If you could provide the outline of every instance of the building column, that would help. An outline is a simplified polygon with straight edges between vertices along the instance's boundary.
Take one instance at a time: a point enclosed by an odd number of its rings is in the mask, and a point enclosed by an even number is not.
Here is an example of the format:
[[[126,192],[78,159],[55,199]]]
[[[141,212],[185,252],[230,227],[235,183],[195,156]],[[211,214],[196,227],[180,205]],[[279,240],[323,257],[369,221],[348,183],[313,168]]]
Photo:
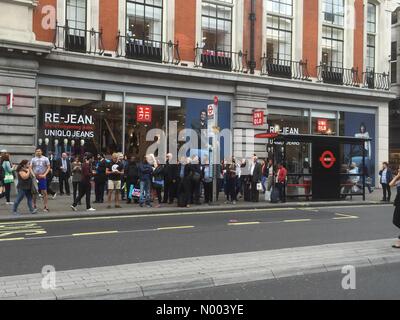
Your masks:
[[[13,162],[19,162],[23,159],[30,159],[34,151],[36,144],[35,140],[36,130],[36,118],[37,110],[36,106],[37,88],[36,81],[39,68],[38,62],[25,56],[17,57],[0,57],[0,104],[1,108],[0,117],[0,148],[5,149],[11,154]],[[12,88],[14,95],[13,109],[9,110],[5,108],[7,96]]]
[[[235,95],[234,104],[232,107],[232,122],[234,149],[233,147],[235,157],[239,159],[251,157],[253,153],[257,154],[259,158],[267,158],[266,145],[266,139],[255,139],[253,135],[260,133],[265,133],[267,129],[266,123],[262,126],[253,126],[253,110],[259,110],[264,111],[265,117],[267,114],[267,109],[268,99],[270,92],[268,88],[264,87],[258,87],[241,85],[237,85]]]

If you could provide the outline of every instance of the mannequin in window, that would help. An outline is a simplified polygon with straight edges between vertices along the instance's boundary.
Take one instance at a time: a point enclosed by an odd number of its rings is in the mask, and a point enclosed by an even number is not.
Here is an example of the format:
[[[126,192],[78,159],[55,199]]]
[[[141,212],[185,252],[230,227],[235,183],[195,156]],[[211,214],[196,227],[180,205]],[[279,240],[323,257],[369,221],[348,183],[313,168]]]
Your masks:
[[[82,139],[81,141],[80,139],[80,144],[79,153],[82,158],[83,158],[84,155],[86,151],[85,141]]]
[[[75,140],[71,140],[71,156],[74,157],[75,157],[77,153],[77,149]]]
[[[51,152],[50,148],[51,150],[49,143],[49,141],[50,143],[49,138],[45,138],[44,141],[43,150],[42,148],[43,154],[47,157],[48,157],[50,150]]]
[[[55,159],[57,160],[61,158],[61,146],[59,145],[59,141],[60,140],[56,139],[54,141],[54,153],[53,151]]]
[[[66,153],[70,155],[71,153],[71,148],[68,144],[68,139],[64,139],[63,141],[62,152],[60,153]]]

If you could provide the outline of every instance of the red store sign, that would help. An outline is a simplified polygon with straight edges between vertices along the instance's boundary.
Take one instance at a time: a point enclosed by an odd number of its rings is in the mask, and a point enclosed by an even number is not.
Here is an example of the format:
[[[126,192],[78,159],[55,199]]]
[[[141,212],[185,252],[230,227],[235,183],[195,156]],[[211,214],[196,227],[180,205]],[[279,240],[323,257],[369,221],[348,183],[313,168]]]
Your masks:
[[[328,120],[326,119],[318,119],[317,122],[317,132],[322,133],[326,133],[328,130]]]
[[[264,125],[264,111],[253,111],[253,125],[256,126],[260,126]]]
[[[152,106],[137,105],[137,122],[144,123],[151,123],[152,121]]]

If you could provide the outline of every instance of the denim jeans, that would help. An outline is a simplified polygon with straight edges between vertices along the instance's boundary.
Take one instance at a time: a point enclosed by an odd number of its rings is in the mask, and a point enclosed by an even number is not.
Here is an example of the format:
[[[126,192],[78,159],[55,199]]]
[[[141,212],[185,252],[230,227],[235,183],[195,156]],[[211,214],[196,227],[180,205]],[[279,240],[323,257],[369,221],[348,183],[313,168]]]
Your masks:
[[[142,180],[144,181],[140,181],[140,204],[142,204],[146,203],[146,205],[150,205],[150,198],[151,194],[150,193],[151,181],[149,180]]]
[[[266,176],[262,176],[261,180],[262,186],[264,193],[265,193],[267,189],[266,186],[267,178]]]
[[[26,190],[18,189],[18,193],[15,201],[13,207],[13,212],[17,212],[18,207],[25,195],[27,197],[27,201],[28,207],[31,213],[35,210],[34,209],[32,203],[32,195],[31,190]]]

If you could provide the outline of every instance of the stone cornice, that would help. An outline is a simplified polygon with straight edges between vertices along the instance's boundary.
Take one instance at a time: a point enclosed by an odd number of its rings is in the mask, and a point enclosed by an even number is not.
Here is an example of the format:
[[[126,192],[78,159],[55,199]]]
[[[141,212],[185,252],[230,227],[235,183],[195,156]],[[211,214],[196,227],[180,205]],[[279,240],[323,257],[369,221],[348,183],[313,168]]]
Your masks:
[[[38,5],[38,1],[36,0],[0,0],[0,2],[5,2],[14,4],[19,5],[27,6],[32,7],[36,7]]]

